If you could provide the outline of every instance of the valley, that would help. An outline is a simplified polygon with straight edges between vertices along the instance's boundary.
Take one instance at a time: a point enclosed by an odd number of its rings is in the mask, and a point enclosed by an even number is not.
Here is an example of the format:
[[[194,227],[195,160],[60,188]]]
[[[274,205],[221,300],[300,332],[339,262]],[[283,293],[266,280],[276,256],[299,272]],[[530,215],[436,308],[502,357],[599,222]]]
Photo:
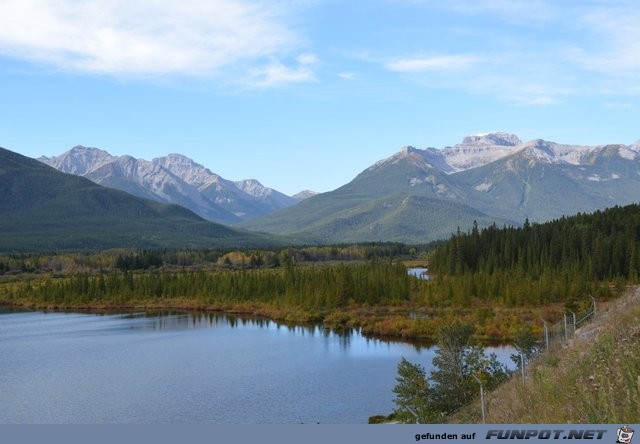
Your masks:
[[[407,148],[363,171],[351,182],[331,192],[316,195],[234,226],[212,222],[175,203],[161,203],[140,184],[136,196],[59,170],[7,150],[0,151],[0,303],[8,313],[21,310],[68,313],[174,313],[186,317],[246,316],[295,330],[302,327],[361,340],[392,341],[433,345],[437,357],[443,333],[454,326],[467,334],[467,347],[512,343],[525,337],[534,343],[543,335],[547,323],[560,323],[567,312],[582,317],[596,301],[600,308],[612,306],[640,276],[640,208],[635,204],[639,172],[637,146],[569,147],[539,140],[525,143],[503,132],[467,137],[462,144],[440,150]],[[188,166],[181,178],[206,184],[212,173],[182,156],[155,159],[153,170],[174,163]],[[445,402],[431,406],[422,420],[456,420],[452,414],[463,405],[447,406]],[[502,361],[479,370],[495,387],[510,374]],[[146,163],[79,149],[75,152],[106,161],[107,170],[116,172],[123,162]],[[258,181],[234,182],[236,189],[258,194],[263,191]],[[407,271],[417,265],[429,270],[430,279],[421,279]],[[235,202],[236,216],[244,211],[239,201],[227,194],[227,203]],[[412,421],[401,409],[389,417]],[[468,377],[463,386],[473,400]],[[121,187],[132,189],[129,181],[122,179]],[[77,163],[74,172],[86,171]],[[178,188],[162,185],[164,191]]]

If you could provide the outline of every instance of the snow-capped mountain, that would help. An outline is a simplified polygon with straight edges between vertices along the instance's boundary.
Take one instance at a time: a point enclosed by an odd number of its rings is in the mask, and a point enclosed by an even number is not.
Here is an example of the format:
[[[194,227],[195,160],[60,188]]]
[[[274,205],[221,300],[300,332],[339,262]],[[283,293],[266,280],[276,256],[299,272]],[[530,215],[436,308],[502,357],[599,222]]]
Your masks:
[[[174,203],[190,209],[204,218],[212,221],[231,224],[268,214],[278,209],[295,204],[298,200],[263,185],[253,179],[234,182],[225,179],[187,157],[179,154],[171,154],[148,161],[127,156],[113,156],[103,150],[78,146],[56,157],[42,157],[37,159],[63,172],[83,176],[99,184],[122,190],[138,196],[155,200],[165,203]]]
[[[518,136],[502,132],[469,135],[463,139],[462,143],[440,149],[432,148],[420,149],[410,146],[403,147],[398,153],[387,159],[381,160],[370,168],[374,168],[403,159],[407,159],[418,164],[424,162],[445,173],[450,174],[472,168],[478,167],[512,154],[517,151],[522,143]]]
[[[531,160],[550,164],[579,166],[592,164],[594,159],[609,152],[627,160],[636,160],[640,155],[640,141],[628,146],[620,145],[587,146],[560,144],[539,139],[526,142],[522,142],[516,135],[500,132],[494,132],[468,136],[463,139],[462,143],[440,149],[433,148],[419,149],[410,146],[401,148],[399,152],[387,159],[382,160],[375,164],[372,168],[395,162],[400,159],[409,159],[415,163],[424,161],[429,165],[447,174],[451,174],[483,166],[507,157],[518,154]]]
[[[465,137],[461,143],[451,147],[447,147],[439,151],[446,163],[451,169],[449,173],[461,171],[483,165],[497,160],[514,153],[522,143],[520,139],[515,135],[502,132],[496,132],[492,133],[478,134]],[[430,149],[430,154],[434,155],[434,150]]]
[[[298,235],[320,233],[324,242],[395,240],[411,243],[428,242],[460,229],[467,230],[475,219],[482,226],[492,220],[499,224],[520,224],[527,218],[533,222],[540,222],[579,212],[587,212],[640,201],[640,141],[630,145],[585,146],[561,144],[540,139],[524,142],[512,133],[496,132],[465,137],[460,144],[439,149],[432,148],[422,149],[408,146],[367,168],[349,183],[329,193],[320,194],[294,206],[243,224],[245,228],[273,233]],[[403,207],[401,202],[408,202],[410,209]],[[409,195],[419,199],[407,199]]]

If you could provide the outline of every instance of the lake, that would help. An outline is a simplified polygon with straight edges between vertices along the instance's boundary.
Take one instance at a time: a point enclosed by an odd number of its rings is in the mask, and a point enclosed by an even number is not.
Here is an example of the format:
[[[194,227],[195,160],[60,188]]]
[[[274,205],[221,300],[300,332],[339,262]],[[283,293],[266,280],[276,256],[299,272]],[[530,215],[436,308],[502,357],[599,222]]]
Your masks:
[[[337,333],[318,327],[288,327],[266,320],[237,318],[218,314],[95,314],[0,311],[0,423],[216,423],[251,424],[318,423],[349,424],[366,423],[370,415],[391,413],[397,365],[402,356],[429,368],[435,348],[365,338],[356,331]],[[492,348],[503,362],[509,362],[510,348]]]
[[[408,268],[407,273],[411,276],[417,277],[418,279],[429,280],[430,278],[427,268],[417,267],[415,268]]]

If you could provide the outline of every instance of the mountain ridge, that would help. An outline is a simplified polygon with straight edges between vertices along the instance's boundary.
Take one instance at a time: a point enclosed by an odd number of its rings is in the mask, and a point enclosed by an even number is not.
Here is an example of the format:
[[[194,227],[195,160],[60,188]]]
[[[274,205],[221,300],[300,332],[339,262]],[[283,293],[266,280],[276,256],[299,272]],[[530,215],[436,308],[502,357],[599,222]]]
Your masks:
[[[101,186],[83,177],[61,172],[38,161],[0,147],[0,248],[3,252],[22,251],[92,250],[121,247],[153,248],[186,247],[210,248],[219,247],[239,247],[243,245],[265,245],[283,242],[267,235],[250,233],[207,221],[189,210],[177,205],[165,205],[154,201],[133,196],[125,192]]]
[[[482,226],[492,223],[518,225],[526,219],[541,222],[578,212],[586,212],[640,201],[640,140],[630,145],[615,144],[590,146],[564,144],[538,139],[523,142],[517,135],[500,131],[466,136],[460,143],[438,149],[430,147],[423,149],[407,146],[366,168],[348,183],[326,194],[304,193],[305,200],[298,202],[292,197],[282,195],[254,180],[230,182],[181,154],[173,154],[148,161],[138,160],[138,169],[163,168],[163,181],[158,181],[155,188],[164,200],[204,211],[212,201],[221,213],[207,215],[247,229],[289,236],[316,242],[339,242],[393,240],[409,243],[421,243],[439,239],[436,234],[469,229],[474,219]],[[99,150],[81,157],[76,169],[81,172],[92,159],[104,169],[117,163],[107,157],[109,153]],[[149,197],[149,186],[131,181],[115,184],[113,175],[105,174],[101,180],[122,189]],[[439,226],[423,225],[426,219]],[[437,219],[430,213],[443,212]],[[156,178],[160,176],[149,173],[147,177]],[[422,231],[414,230],[412,226],[420,226]]]
[[[49,157],[41,156],[38,160],[61,171],[86,177],[96,183],[125,191],[139,197],[148,198],[164,203],[174,203],[186,207],[208,220],[227,224],[231,224],[268,214],[278,209],[293,205],[301,200],[264,186],[254,178],[235,182],[223,178],[202,165],[181,154],[174,153],[148,160],[135,158],[129,155],[113,156],[104,150],[78,145],[58,156]]]
[[[451,217],[440,218],[440,223],[448,224],[448,231],[453,232],[458,227],[468,231],[474,216],[485,225],[492,219],[499,225],[506,224],[518,225],[526,219],[541,222],[580,212],[588,212],[616,205],[622,205],[640,201],[640,144],[586,146],[561,144],[538,139],[522,142],[518,136],[503,132],[467,136],[460,144],[439,149],[433,148],[420,149],[408,146],[368,167],[347,184],[331,192],[315,196],[300,204],[239,225],[249,229],[274,233],[308,233],[321,222],[327,226],[340,225],[341,212],[349,208],[358,213],[366,203],[408,195],[448,202],[458,210],[449,213]],[[424,227],[422,234],[414,230],[403,238],[401,233],[393,233],[393,239],[409,243],[420,243],[436,240],[434,227]],[[428,217],[429,209],[423,205],[423,217],[412,211],[413,222],[417,224]],[[391,216],[379,213],[381,222]],[[395,222],[399,228],[406,222],[400,219]],[[334,239],[344,240],[339,234]]]

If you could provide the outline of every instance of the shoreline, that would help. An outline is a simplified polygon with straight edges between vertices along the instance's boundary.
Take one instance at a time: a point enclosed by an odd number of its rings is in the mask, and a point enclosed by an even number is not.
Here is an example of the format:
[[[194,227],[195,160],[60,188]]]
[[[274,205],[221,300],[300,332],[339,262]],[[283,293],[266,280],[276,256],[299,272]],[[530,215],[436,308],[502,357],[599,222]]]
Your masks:
[[[29,301],[0,301],[0,308],[21,311],[68,312],[79,312],[91,314],[114,314],[144,311],[148,313],[159,312],[197,313],[216,314],[263,319],[286,325],[307,326],[314,326],[337,331],[354,329],[359,330],[362,335],[373,339],[406,343],[424,346],[435,345],[437,331],[440,327],[456,320],[469,321],[469,315],[475,313],[475,309],[428,309],[429,315],[415,316],[416,308],[407,306],[376,306],[370,307],[358,306],[313,312],[302,309],[276,307],[268,304],[252,303],[208,305],[187,299],[160,302],[139,300],[120,304],[114,303],[52,304]],[[473,335],[475,340],[482,344],[507,345],[514,339],[510,336],[482,335],[477,333]]]

